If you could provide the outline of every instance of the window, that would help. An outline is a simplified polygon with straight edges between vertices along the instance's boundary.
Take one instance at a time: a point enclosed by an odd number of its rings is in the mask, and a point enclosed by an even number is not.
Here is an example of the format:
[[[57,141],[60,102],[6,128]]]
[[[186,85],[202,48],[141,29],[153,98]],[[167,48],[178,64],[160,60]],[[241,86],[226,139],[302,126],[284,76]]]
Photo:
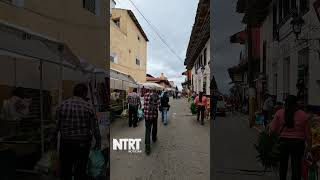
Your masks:
[[[117,57],[116,53],[111,53],[110,57],[110,61],[113,63],[117,63]]]
[[[83,8],[91,12],[92,13],[96,14],[96,0],[83,0]]]
[[[278,3],[279,1],[279,7],[278,5],[279,9],[279,15],[278,13],[279,18],[279,22],[280,24],[283,18],[283,0],[279,0]]]
[[[284,84],[283,91],[283,100],[285,100],[286,99],[290,92],[290,57],[288,57],[284,59],[283,70],[283,86]]]
[[[300,0],[300,8],[299,8],[301,13],[305,13],[309,11],[309,0]]]
[[[136,65],[140,66],[140,60],[136,58]]]
[[[23,7],[24,5],[24,0],[2,0],[5,2],[19,7]]]
[[[284,0],[283,3],[283,10],[284,18],[286,18],[290,13],[290,1],[288,0]]]
[[[137,37],[140,42],[140,36],[138,34],[138,37]]]
[[[278,32],[277,27],[278,23],[277,18],[277,6],[275,3],[273,6],[273,39],[276,40],[278,36]]]
[[[267,48],[266,47],[267,43],[265,40],[263,43],[263,67],[262,71],[265,75],[266,73],[266,66],[267,52]]]
[[[204,66],[208,65],[207,64],[207,48],[205,48],[204,51]]]
[[[299,98],[303,98],[304,99],[300,99],[304,101],[304,103],[308,104],[308,99],[309,75],[309,52],[308,48],[306,48],[298,52],[298,75],[297,79],[300,80],[302,80],[304,83],[304,89],[302,89],[301,93]]]
[[[114,21],[113,22],[120,28],[120,18],[116,18],[112,20]]]

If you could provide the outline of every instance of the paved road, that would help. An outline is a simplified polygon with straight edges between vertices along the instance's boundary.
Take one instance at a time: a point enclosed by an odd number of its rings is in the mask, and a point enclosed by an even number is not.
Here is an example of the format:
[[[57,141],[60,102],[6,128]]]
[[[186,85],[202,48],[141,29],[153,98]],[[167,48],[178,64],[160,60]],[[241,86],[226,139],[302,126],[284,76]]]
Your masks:
[[[112,180],[196,180],[208,180],[210,175],[210,161],[209,150],[210,146],[209,142],[210,134],[210,125],[208,119],[203,127],[196,122],[195,117],[190,114],[187,102],[184,98],[179,100],[171,100],[171,105],[169,123],[166,127],[159,120],[158,129],[158,141],[152,145],[152,149],[149,157],[145,153],[134,154],[130,154],[126,152],[118,151],[111,151],[111,166],[110,171]],[[117,119],[111,126],[111,138],[122,138],[127,137],[138,138],[142,138],[142,147],[144,152],[144,135],[145,129],[144,122],[141,122],[137,128],[127,128],[127,120]]]
[[[256,171],[263,170],[263,168],[256,160],[256,152],[254,146],[258,132],[256,129],[250,129],[248,126],[247,118],[239,113],[235,113],[233,114],[227,114],[227,117],[218,117],[211,125],[211,149],[210,154],[212,157],[211,162],[211,170],[213,173],[211,177],[212,179],[221,180],[229,180],[233,179],[240,180],[274,180],[278,179],[274,173],[267,173],[263,176],[259,176],[260,173],[256,172],[248,172],[251,171]]]

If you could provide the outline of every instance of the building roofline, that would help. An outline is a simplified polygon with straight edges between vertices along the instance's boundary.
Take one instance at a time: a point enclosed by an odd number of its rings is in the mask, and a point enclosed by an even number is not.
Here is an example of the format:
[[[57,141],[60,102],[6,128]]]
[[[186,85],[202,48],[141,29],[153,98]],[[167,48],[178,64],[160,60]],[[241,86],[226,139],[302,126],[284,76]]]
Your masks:
[[[118,8],[114,8],[112,9],[126,11],[129,15],[129,16],[133,21],[140,32],[146,41],[149,42],[149,40],[147,36],[139,22],[136,17],[132,11],[128,9]]]

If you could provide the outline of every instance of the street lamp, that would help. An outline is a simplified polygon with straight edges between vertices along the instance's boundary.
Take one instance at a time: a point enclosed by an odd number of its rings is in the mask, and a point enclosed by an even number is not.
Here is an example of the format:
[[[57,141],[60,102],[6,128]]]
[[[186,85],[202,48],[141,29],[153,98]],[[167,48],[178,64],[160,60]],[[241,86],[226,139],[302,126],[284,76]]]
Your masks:
[[[294,33],[294,35],[295,33],[297,40],[300,34],[301,34],[302,28],[302,27],[304,24],[305,23],[301,16],[298,16],[296,13],[293,17],[293,20],[291,21],[292,29]]]

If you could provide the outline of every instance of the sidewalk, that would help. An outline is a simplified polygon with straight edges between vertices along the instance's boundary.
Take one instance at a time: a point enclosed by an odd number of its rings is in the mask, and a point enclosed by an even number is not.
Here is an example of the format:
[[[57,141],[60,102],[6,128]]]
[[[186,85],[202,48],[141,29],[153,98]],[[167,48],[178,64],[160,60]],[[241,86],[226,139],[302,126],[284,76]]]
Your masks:
[[[210,154],[212,157],[212,161],[213,179],[226,180],[234,179],[241,180],[275,180],[279,178],[272,172],[268,172],[262,175],[264,168],[256,159],[257,153],[254,147],[258,136],[258,132],[256,128],[249,128],[248,116],[237,112],[235,113],[228,113],[226,117],[218,117],[214,122],[214,126],[210,128],[213,133],[211,136],[213,145],[211,147]]]

